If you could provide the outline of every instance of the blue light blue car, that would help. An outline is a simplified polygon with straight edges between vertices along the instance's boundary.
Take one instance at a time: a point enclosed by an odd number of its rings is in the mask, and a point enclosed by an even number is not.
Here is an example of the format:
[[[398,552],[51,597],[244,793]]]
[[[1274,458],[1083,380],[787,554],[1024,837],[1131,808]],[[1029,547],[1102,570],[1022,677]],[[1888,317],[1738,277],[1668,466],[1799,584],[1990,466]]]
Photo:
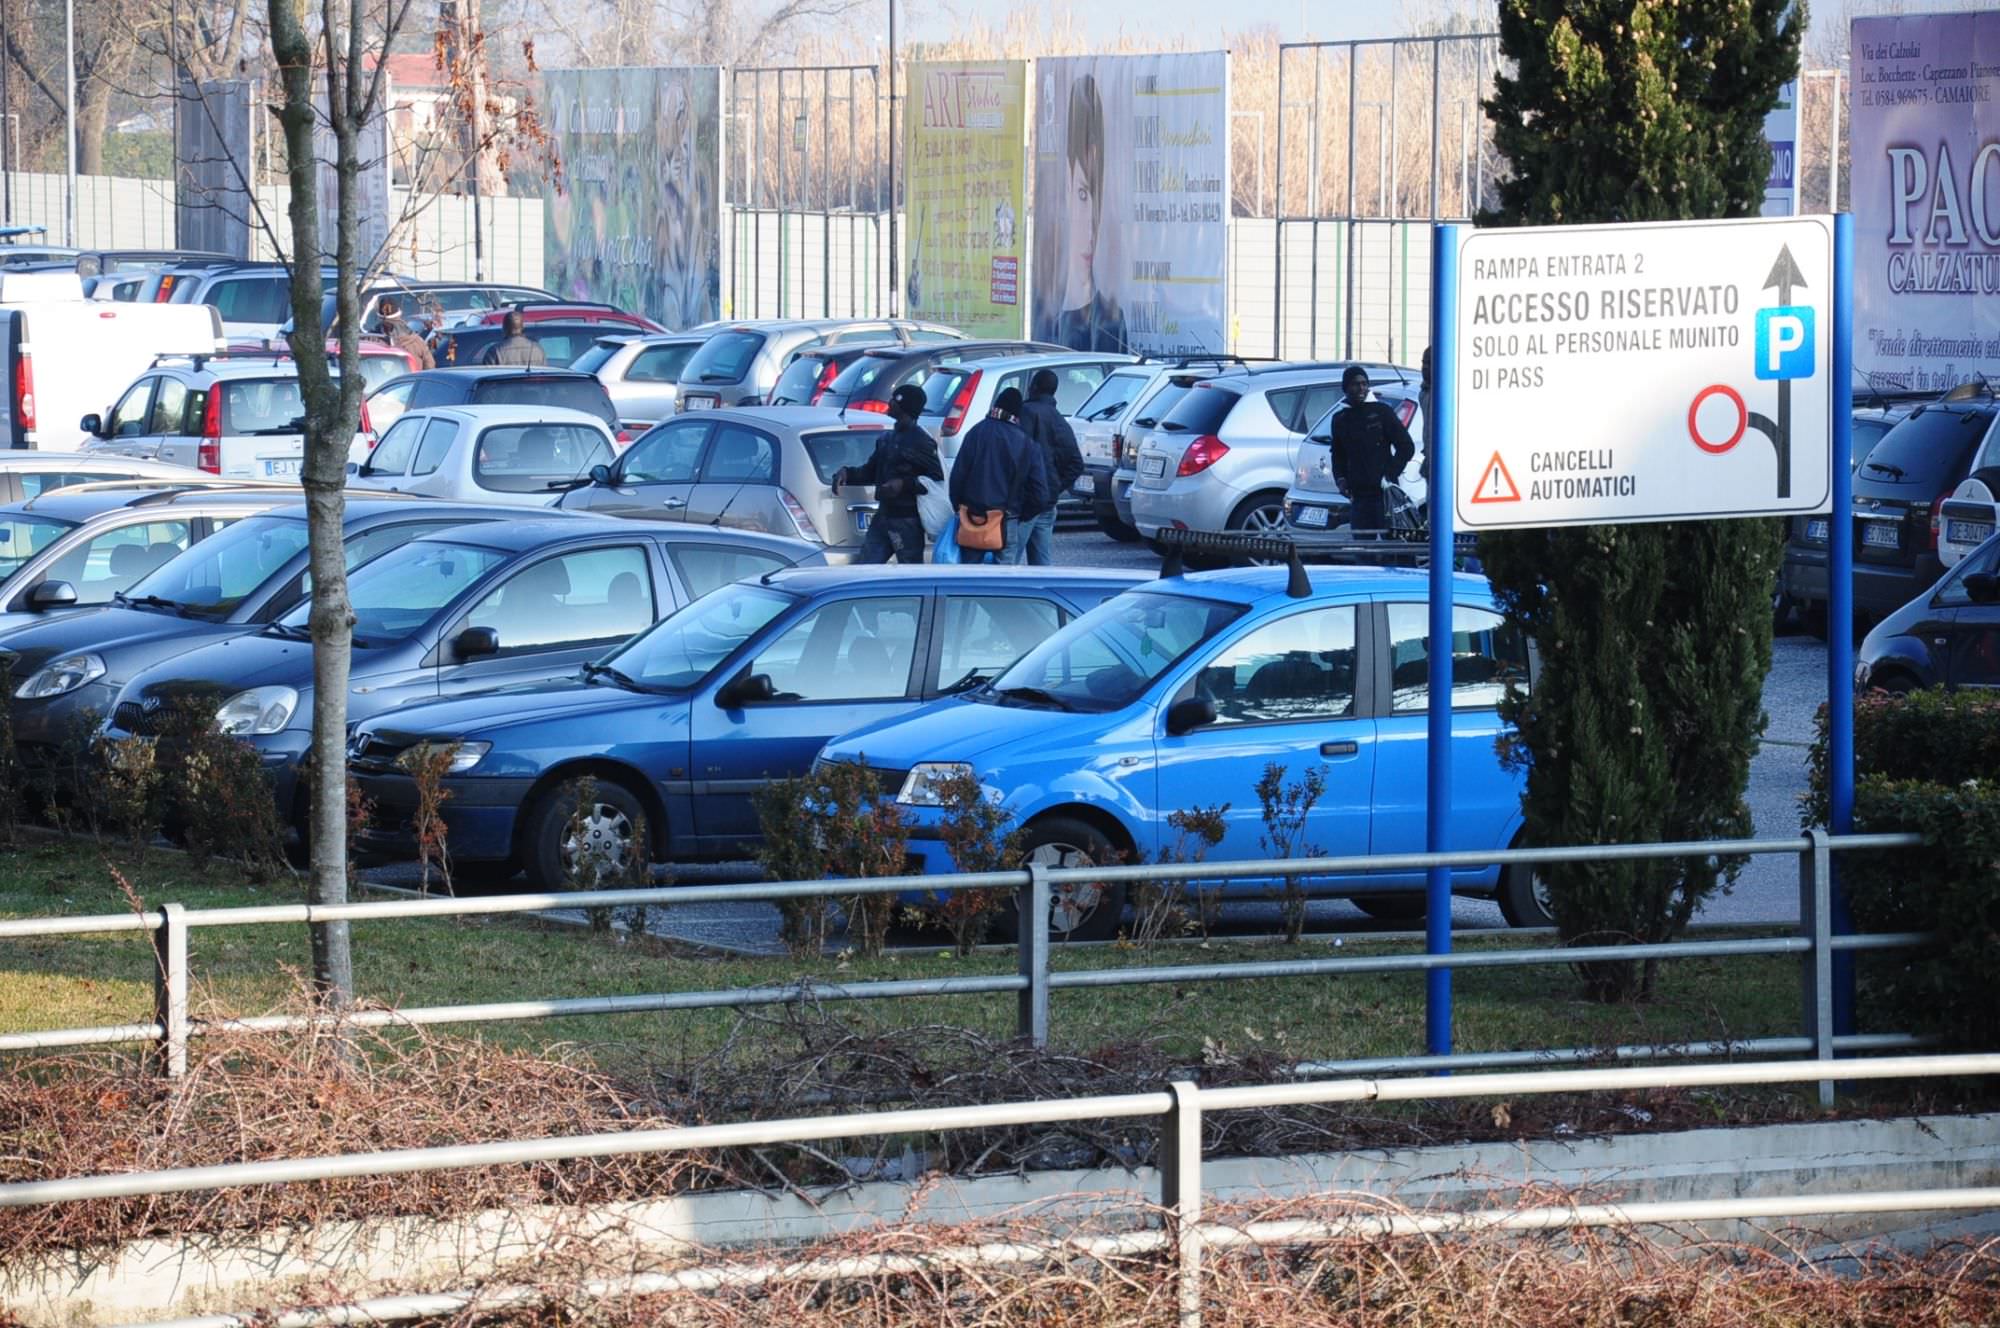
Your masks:
[[[989,685],[847,733],[824,748],[821,760],[859,762],[879,770],[916,828],[915,854],[929,873],[952,870],[938,835],[937,781],[971,772],[1025,829],[1032,860],[1058,867],[1152,859],[1180,838],[1166,820],[1176,810],[1228,803],[1226,836],[1208,861],[1268,858],[1257,783],[1270,763],[1283,763],[1290,783],[1323,765],[1327,788],[1308,818],[1303,841],[1330,855],[1421,853],[1426,821],[1427,573],[1371,568],[1320,568],[1291,594],[1284,568],[1246,568],[1158,580],[1111,600],[1043,642]],[[1495,748],[1504,727],[1495,708],[1510,687],[1528,689],[1537,667],[1530,641],[1501,617],[1483,578],[1455,577],[1452,848],[1505,849],[1520,835],[1523,776],[1502,768]],[[1346,896],[1378,917],[1421,914],[1421,873],[1384,873],[1309,881],[1312,894]],[[1115,936],[1124,910],[1124,887],[1111,884],[1058,891],[1051,932],[1073,940]],[[1531,873],[1484,868],[1455,873],[1456,892],[1496,899],[1514,926],[1546,923],[1545,899]],[[1242,881],[1224,886],[1224,896],[1264,897],[1268,882]]]

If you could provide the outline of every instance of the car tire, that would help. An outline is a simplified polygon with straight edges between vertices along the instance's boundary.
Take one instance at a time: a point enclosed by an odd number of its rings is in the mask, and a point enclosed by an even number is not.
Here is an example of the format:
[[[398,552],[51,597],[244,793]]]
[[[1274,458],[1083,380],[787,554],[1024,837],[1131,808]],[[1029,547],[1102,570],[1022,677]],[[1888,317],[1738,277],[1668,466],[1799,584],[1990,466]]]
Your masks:
[[[1139,532],[1133,527],[1122,522],[1114,515],[1099,511],[1097,515],[1097,523],[1099,531],[1116,542],[1123,543],[1132,543],[1140,540]]]
[[[531,880],[548,890],[568,889],[575,852],[567,841],[571,820],[577,809],[576,781],[566,780],[539,796],[526,820],[526,837],[515,857],[524,864]],[[632,834],[647,820],[639,795],[613,778],[596,778],[595,807],[585,832],[592,837],[594,850],[612,856],[607,870],[616,870],[624,862],[624,853],[630,851]]]
[[[1871,680],[1869,690],[1876,691],[1892,696],[1904,696],[1921,689],[1923,684],[1911,674],[1898,670],[1892,670],[1879,680]]]
[[[1287,529],[1284,516],[1284,495],[1281,491],[1272,490],[1252,495],[1237,506],[1226,522],[1226,530],[1264,537],[1276,537],[1284,534]]]
[[[1521,928],[1554,926],[1555,922],[1549,903],[1548,888],[1533,864],[1512,864],[1502,870],[1497,899],[1504,917],[1510,927]]]
[[[1427,910],[1427,897],[1420,893],[1397,893],[1350,897],[1350,902],[1370,918],[1387,921],[1410,921],[1424,918]]]
[[[1123,919],[1126,891],[1123,884],[1052,887],[1050,941],[1101,941],[1115,938]],[[1086,821],[1054,815],[1031,823],[1024,832],[1023,863],[1048,866],[1113,865],[1125,857],[1106,835]],[[1016,909],[1010,905],[995,919],[994,936],[1003,940],[1018,934]]]

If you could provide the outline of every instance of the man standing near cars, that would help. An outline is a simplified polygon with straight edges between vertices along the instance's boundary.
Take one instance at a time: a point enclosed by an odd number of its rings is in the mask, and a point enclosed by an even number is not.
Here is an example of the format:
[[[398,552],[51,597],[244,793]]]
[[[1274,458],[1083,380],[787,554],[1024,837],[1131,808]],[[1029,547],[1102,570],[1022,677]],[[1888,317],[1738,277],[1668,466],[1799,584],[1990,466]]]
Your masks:
[[[487,352],[483,362],[489,365],[540,367],[547,365],[546,355],[539,344],[525,335],[525,320],[519,309],[509,309],[503,317],[504,337]]]
[[[427,370],[436,368],[434,357],[424,339],[416,334],[402,317],[400,302],[392,297],[384,297],[379,303],[378,310],[384,335],[389,342],[414,360],[417,368]]]
[[[1052,369],[1037,369],[1031,380],[1029,395],[1021,413],[1021,428],[1039,444],[1050,477],[1051,495],[1047,509],[1027,524],[1026,561],[1033,565],[1053,564],[1053,544],[1058,502],[1085,469],[1074,431],[1056,403],[1058,380]]]
[[[1341,382],[1346,405],[1334,413],[1331,423],[1331,465],[1338,487],[1350,500],[1350,530],[1354,533],[1382,531],[1387,525],[1383,481],[1398,482],[1415,451],[1414,442],[1390,405],[1372,399],[1368,372],[1356,364],[1344,371]]]
[[[888,411],[894,426],[879,438],[866,465],[840,468],[834,476],[834,490],[850,484],[873,485],[878,509],[870,521],[856,563],[885,564],[893,559],[910,565],[924,562],[926,536],[917,501],[925,482],[943,484],[944,478],[936,443],[917,423],[927,405],[924,391],[908,383],[894,390]]]
[[[1044,450],[1016,424],[1023,404],[1018,389],[1008,388],[999,393],[990,414],[967,434],[950,475],[949,494],[955,509],[978,516],[995,510],[1004,514],[1003,541],[993,560],[1003,564],[1019,564],[1024,556],[1028,524],[1054,504]]]

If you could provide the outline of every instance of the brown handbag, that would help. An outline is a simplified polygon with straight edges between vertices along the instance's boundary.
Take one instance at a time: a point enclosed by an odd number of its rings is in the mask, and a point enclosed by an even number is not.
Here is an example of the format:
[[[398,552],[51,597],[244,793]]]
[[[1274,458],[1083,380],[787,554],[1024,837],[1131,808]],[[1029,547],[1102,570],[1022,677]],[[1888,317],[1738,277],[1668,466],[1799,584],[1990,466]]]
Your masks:
[[[1004,526],[1005,512],[1001,509],[988,509],[982,517],[975,517],[970,509],[960,505],[958,509],[959,521],[957,543],[961,549],[976,552],[998,552],[1004,547]]]

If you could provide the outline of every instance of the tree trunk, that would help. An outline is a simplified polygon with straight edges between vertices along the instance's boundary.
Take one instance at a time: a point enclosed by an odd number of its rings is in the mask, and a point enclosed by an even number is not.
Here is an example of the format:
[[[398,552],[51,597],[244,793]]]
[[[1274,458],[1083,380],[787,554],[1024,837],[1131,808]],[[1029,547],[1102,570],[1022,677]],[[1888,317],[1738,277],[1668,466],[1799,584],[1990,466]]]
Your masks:
[[[104,156],[111,88],[102,78],[80,76],[77,85],[77,168],[80,175],[105,175]]]

